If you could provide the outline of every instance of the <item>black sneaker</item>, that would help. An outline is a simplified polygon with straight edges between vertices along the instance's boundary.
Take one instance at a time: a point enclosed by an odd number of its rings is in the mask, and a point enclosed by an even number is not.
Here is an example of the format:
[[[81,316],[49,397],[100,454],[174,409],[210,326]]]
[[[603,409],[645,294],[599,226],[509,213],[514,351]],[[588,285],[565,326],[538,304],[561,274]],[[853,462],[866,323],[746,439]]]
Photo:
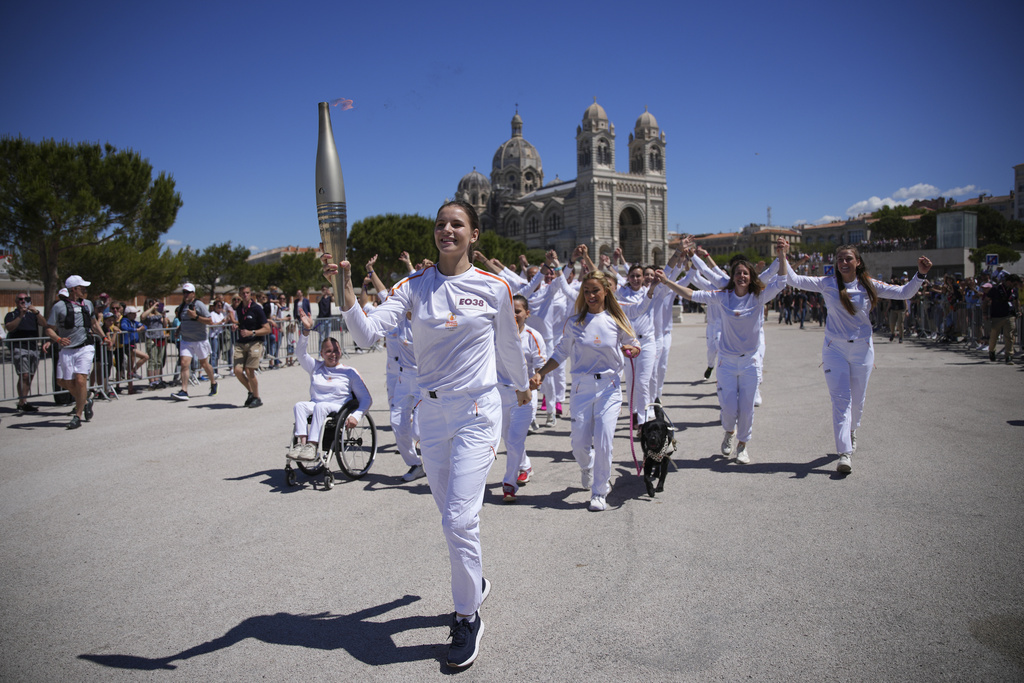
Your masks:
[[[713,369],[714,368],[709,366],[704,373],[704,378],[705,380],[709,379],[712,373]]]
[[[77,415],[73,415],[68,425],[67,424],[67,429],[78,429],[81,425],[81,420]]]
[[[243,403],[244,407],[249,407],[255,398],[252,392],[248,392],[247,400]]]
[[[253,397],[252,401],[248,405],[249,408],[256,408],[260,407],[264,404],[259,397]]]
[[[25,403],[18,406],[18,410],[25,413],[34,413],[38,412],[38,408],[30,403]]]
[[[212,397],[212,396],[216,396],[218,392],[218,383],[216,382],[212,382],[211,385],[210,391],[208,395]]]
[[[477,611],[472,622],[465,619],[460,619],[454,614],[449,637],[452,641],[447,658],[447,664],[454,668],[464,668],[473,663],[478,654],[480,640],[485,627]]]
[[[91,421],[94,413],[93,409],[94,401],[92,398],[89,398],[86,403],[84,409],[84,417],[86,422]]]

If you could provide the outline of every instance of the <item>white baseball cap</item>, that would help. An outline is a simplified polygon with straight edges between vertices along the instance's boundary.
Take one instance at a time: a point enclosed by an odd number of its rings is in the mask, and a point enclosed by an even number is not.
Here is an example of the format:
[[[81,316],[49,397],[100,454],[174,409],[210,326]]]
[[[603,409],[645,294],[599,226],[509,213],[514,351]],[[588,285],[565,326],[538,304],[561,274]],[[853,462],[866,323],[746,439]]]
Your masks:
[[[127,306],[124,311],[124,315],[136,314],[138,313],[138,309],[136,307],[132,306]]]
[[[63,288],[58,291],[58,296],[66,298],[70,297],[69,289]]]
[[[191,292],[195,292],[195,286],[191,283],[185,283],[182,287],[183,292],[184,291]]]
[[[65,287],[69,289],[75,287],[83,286],[86,287],[90,286],[91,283],[86,281],[80,276],[76,275],[72,275],[66,279],[65,283]]]

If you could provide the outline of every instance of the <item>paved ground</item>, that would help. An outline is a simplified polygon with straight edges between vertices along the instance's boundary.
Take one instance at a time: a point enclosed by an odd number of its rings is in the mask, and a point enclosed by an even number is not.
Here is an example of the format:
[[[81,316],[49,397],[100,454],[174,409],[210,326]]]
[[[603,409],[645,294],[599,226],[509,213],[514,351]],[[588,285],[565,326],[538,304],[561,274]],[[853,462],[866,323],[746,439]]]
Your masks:
[[[479,662],[459,676],[464,680],[794,681],[961,680],[1010,681],[1024,678],[1024,489],[1023,370],[989,363],[979,354],[880,341],[852,476],[836,476],[828,396],[819,366],[822,331],[768,324],[763,406],[756,413],[751,466],[739,466],[716,455],[720,440],[714,384],[698,381],[704,367],[703,324],[690,315],[677,329],[664,404],[683,432],[665,492],[650,500],[633,469],[625,428],[616,443],[616,480],[608,512],[591,513],[569,451],[567,423],[527,442],[537,471],[514,507],[499,502],[503,455],[491,473],[482,524],[486,572],[495,587],[482,613],[486,626]],[[332,491],[284,486],[283,449],[290,432],[291,404],[306,391],[305,375],[297,368],[263,373],[264,408],[240,409],[245,393],[235,381],[225,381],[220,396],[176,403],[165,390],[99,406],[93,422],[72,433],[55,407],[30,418],[2,412],[0,456],[0,680],[439,680],[452,673],[444,664],[450,599],[447,555],[426,480],[407,485],[387,427],[379,431],[385,447],[365,480],[340,482]],[[378,401],[371,414],[386,426],[382,353],[353,357]]]

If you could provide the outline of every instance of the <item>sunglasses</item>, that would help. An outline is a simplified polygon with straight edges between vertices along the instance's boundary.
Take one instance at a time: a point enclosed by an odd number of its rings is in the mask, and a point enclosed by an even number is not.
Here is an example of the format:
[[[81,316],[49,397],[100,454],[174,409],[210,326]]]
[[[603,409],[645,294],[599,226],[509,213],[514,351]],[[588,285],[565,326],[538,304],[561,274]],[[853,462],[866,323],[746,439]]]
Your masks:
[[[31,297],[17,297],[17,301],[20,302],[31,302]]]

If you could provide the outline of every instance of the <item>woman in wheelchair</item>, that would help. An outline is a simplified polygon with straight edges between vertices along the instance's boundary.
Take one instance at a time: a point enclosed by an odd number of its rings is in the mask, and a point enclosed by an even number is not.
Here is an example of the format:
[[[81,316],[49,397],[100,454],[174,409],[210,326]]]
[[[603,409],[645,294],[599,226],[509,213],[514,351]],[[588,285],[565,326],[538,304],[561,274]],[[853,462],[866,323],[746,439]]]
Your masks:
[[[328,336],[323,339],[320,349],[321,360],[314,359],[307,351],[308,337],[314,321],[300,307],[301,333],[298,337],[296,351],[299,363],[310,376],[310,400],[297,402],[294,407],[296,445],[287,456],[295,460],[314,461],[318,459],[317,450],[324,423],[330,414],[339,411],[353,395],[358,402],[358,406],[346,419],[346,428],[354,428],[373,402],[365,383],[355,369],[340,364],[341,348],[337,340]]]

